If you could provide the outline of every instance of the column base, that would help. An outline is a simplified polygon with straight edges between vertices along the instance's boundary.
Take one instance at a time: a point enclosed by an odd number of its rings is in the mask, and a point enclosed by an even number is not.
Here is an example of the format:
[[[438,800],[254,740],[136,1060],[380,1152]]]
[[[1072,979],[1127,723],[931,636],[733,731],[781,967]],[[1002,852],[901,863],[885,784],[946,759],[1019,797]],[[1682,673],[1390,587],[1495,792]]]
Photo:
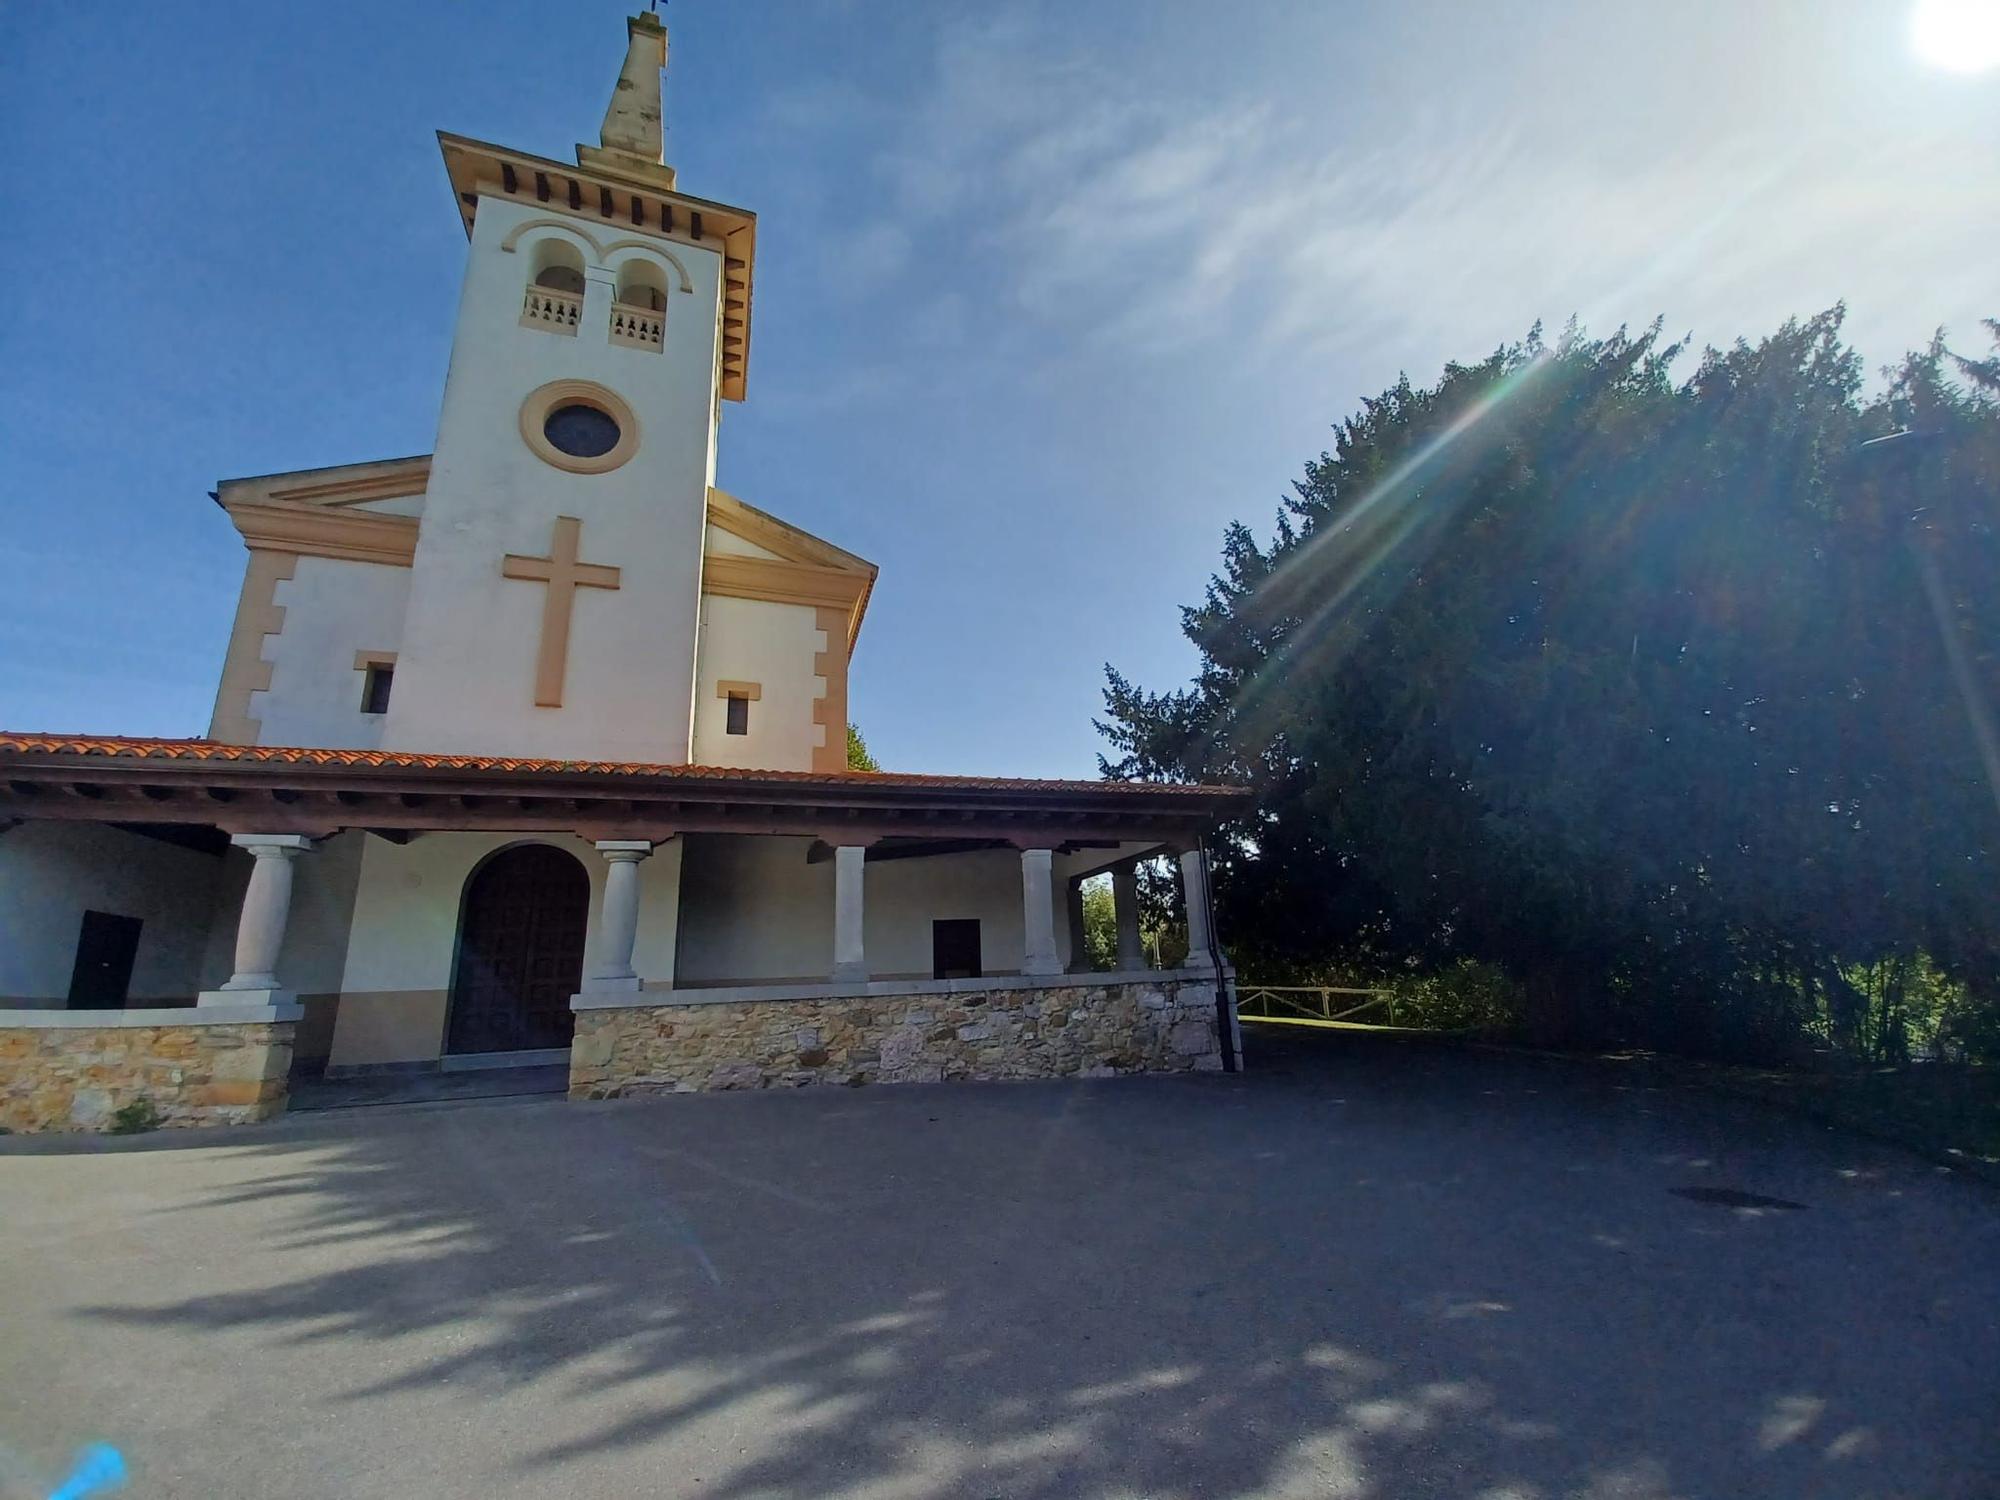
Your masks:
[[[1197,969],[1212,971],[1216,966],[1215,954],[1204,950],[1195,950],[1188,953],[1180,966],[1188,971]]]
[[[216,1006],[289,1006],[297,1003],[296,993],[288,989],[274,986],[266,987],[225,988],[199,992],[196,1001],[197,1007]]]
[[[831,983],[866,982],[871,978],[866,963],[841,963],[834,966],[830,976]]]
[[[581,994],[638,993],[643,989],[643,980],[635,975],[586,977],[579,988]]]

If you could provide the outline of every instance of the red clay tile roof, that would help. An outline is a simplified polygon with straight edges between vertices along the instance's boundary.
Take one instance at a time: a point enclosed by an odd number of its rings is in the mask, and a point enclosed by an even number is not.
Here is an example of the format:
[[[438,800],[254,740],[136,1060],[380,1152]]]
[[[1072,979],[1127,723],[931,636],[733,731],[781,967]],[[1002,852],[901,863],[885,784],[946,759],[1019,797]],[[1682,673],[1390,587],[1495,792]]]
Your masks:
[[[1247,796],[1244,788],[1223,785],[980,777],[876,772],[813,772],[705,766],[460,755],[435,755],[393,751],[235,745],[198,738],[174,739],[0,731],[0,755],[49,754],[186,761],[265,763],[367,768],[583,774],[640,778],[712,781],[816,783],[894,788],[981,789],[999,792],[1030,791]]]

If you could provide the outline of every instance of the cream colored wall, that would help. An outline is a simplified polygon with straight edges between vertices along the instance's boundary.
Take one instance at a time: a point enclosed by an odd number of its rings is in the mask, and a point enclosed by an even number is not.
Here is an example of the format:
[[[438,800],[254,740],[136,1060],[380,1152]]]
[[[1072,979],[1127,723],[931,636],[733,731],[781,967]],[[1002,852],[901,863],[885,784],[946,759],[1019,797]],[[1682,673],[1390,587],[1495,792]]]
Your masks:
[[[416,494],[355,503],[354,508],[376,513],[412,517],[422,517],[425,496]]]
[[[868,862],[866,869],[864,945],[871,974],[880,977],[930,977],[933,972],[932,922],[937,919],[974,918],[981,922],[982,970],[989,975],[1020,972],[1025,945],[1020,856],[1015,851],[1001,849],[917,858]],[[1058,953],[1066,952],[1066,920],[1059,898],[1054,905]]]
[[[249,714],[260,721],[259,744],[368,749],[379,748],[385,716],[362,713],[363,673],[353,667],[357,651],[397,652],[411,575],[409,568],[308,556],[298,558],[293,576],[276,584],[275,602],[284,609],[283,631],[264,639],[262,658],[272,666],[270,689],[251,693]],[[391,701],[402,684],[392,685]]]
[[[674,982],[682,986],[755,979],[822,978],[831,970],[832,957],[833,862],[807,864],[808,838],[691,835],[684,838],[680,935]]]
[[[489,196],[480,203],[470,246],[384,746],[398,749],[679,763],[689,758],[700,565],[712,447],[721,256],[684,242],[657,246],[685,267],[689,288],[669,269],[664,346],[659,352],[610,344],[606,325],[618,267],[633,250],[599,252],[595,245],[647,237],[595,215]],[[632,459],[607,473],[572,473],[538,459],[519,432],[521,405],[532,392],[556,380],[582,380],[608,387],[636,413],[640,441]],[[562,705],[535,706],[535,675],[546,587],[500,576],[503,555],[546,556],[560,515],[579,519],[581,560],[622,569],[619,589],[580,588],[575,598]],[[520,311],[542,239],[568,239],[585,260],[583,316],[574,337],[520,325]],[[569,227],[530,226],[552,218]]]
[[[828,648],[812,607],[704,594],[696,684],[694,758],[696,764],[784,770],[808,770],[824,731],[813,719],[815,699],[824,691],[824,680],[814,672],[816,654]],[[762,695],[749,706],[747,735],[735,736],[726,733],[726,701],[717,694],[719,681],[757,682]]]
[[[674,982],[683,987],[753,981],[824,980],[832,968],[833,860],[808,864],[809,838],[690,836],[683,874],[679,965]],[[981,921],[982,967],[992,975],[1019,972],[1025,947],[1020,861],[1017,852],[1003,849],[867,863],[865,877],[864,948],[872,977],[931,976],[933,920],[970,917]],[[1067,922],[1059,890],[1052,904],[1059,952],[1068,952]]]
[[[142,925],[128,997],[131,1003],[192,1000],[202,986],[200,969],[223,860],[104,825],[30,821],[0,835],[0,1004],[18,1007],[61,1007],[66,1003],[84,912],[92,909],[141,919]]]
[[[712,554],[752,557],[770,560],[778,559],[778,554],[756,543],[737,536],[723,528],[711,525],[706,528],[705,543],[705,553]]]
[[[330,1066],[431,1060],[441,1055],[462,895],[474,867],[489,854],[523,842],[547,843],[577,856],[591,883],[589,951],[594,958],[606,863],[589,842],[572,836],[493,833],[432,833],[400,846],[370,837],[365,847],[347,942]],[[642,977],[664,979],[674,974],[681,852],[679,840],[661,846],[640,866],[641,902],[634,966]]]

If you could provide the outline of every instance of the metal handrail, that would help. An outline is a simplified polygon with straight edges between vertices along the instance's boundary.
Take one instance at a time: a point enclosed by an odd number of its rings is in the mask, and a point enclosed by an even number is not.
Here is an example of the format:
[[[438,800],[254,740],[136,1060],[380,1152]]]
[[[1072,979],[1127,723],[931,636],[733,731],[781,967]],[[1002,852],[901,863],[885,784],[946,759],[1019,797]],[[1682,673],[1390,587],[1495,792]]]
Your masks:
[[[1354,1025],[1371,1024],[1395,1025],[1395,1005],[1393,992],[1378,988],[1339,986],[1238,985],[1238,1014],[1242,1019]],[[1379,1007],[1385,1014],[1380,1023],[1361,1022],[1355,1018]],[[1342,1003],[1334,997],[1365,996],[1359,1003]]]

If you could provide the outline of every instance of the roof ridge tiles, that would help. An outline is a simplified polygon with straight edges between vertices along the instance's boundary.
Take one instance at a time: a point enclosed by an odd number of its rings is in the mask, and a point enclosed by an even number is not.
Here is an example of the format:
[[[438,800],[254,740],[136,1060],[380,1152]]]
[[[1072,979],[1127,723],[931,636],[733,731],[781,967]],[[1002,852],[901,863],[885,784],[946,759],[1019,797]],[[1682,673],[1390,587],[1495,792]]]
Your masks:
[[[51,754],[147,759],[219,761],[359,767],[572,774],[679,779],[981,789],[1208,795],[1244,795],[1245,788],[1219,784],[963,776],[931,773],[777,770],[701,765],[405,752],[401,751],[227,744],[199,737],[176,738],[0,731],[0,755]]]

